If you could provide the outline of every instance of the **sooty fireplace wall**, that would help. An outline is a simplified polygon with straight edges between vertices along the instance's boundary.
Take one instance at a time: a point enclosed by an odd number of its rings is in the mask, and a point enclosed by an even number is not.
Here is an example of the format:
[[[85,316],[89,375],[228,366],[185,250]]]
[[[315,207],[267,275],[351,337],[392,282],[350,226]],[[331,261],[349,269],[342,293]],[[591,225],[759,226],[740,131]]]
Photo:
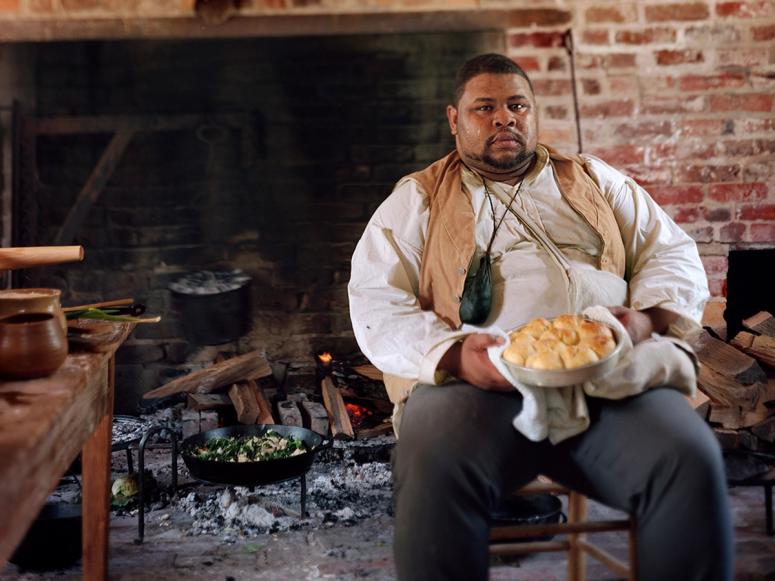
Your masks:
[[[440,157],[452,147],[443,111],[449,99],[454,71],[463,59],[482,50],[503,50],[501,33],[438,34],[275,39],[61,43],[36,46],[36,104],[24,104],[25,115],[40,118],[68,116],[120,119],[185,119],[184,128],[136,132],[100,197],[69,241],[85,245],[87,259],[81,264],[21,273],[20,284],[54,286],[64,289],[64,303],[75,304],[130,295],[164,318],[161,324],[140,326],[119,353],[117,381],[117,412],[133,412],[142,393],[211,360],[217,348],[203,348],[185,341],[166,285],[186,273],[203,269],[241,268],[252,277],[252,332],[219,349],[238,351],[264,347],[269,361],[290,361],[297,381],[313,381],[313,353],[324,349],[345,354],[355,349],[346,296],[350,256],[368,218],[399,177]],[[52,244],[79,192],[110,140],[110,133],[81,133],[38,136],[34,178],[27,177],[16,199],[17,245]]]

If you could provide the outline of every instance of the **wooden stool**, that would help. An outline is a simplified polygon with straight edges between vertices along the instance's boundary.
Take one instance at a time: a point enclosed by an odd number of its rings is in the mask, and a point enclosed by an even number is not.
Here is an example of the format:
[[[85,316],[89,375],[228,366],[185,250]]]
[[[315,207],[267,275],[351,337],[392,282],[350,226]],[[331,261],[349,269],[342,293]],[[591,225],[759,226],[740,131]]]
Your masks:
[[[520,489],[516,494],[523,495],[546,493],[564,495],[568,496],[568,519],[566,523],[504,526],[492,527],[490,535],[490,555],[495,556],[527,554],[537,552],[568,551],[568,580],[573,581],[584,581],[586,577],[586,555],[588,554],[619,575],[631,581],[637,581],[636,552],[636,522],[634,517],[619,520],[595,521],[587,521],[587,497],[566,487],[541,477]],[[617,531],[629,530],[629,565],[616,558],[606,551],[586,540],[586,533]],[[516,542],[515,539],[539,536],[566,535],[566,540]]]

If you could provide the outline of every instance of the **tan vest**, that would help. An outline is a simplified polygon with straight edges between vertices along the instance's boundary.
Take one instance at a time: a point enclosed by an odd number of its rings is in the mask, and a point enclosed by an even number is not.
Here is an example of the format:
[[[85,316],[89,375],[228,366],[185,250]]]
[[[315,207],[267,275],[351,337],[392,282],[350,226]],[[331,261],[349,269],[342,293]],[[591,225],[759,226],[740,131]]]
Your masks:
[[[417,181],[421,190],[429,196],[430,214],[420,273],[419,288],[419,301],[423,310],[432,310],[454,330],[461,326],[459,308],[468,268],[475,251],[475,217],[469,193],[462,186],[459,155],[454,151],[425,169],[412,174],[407,178]],[[598,267],[623,277],[625,273],[625,250],[613,211],[593,178],[586,172],[584,161],[580,156],[561,154],[546,146],[539,146],[547,149],[559,190],[572,209],[582,217],[602,240]],[[391,401],[397,404],[405,399],[416,381],[385,374],[385,382]]]

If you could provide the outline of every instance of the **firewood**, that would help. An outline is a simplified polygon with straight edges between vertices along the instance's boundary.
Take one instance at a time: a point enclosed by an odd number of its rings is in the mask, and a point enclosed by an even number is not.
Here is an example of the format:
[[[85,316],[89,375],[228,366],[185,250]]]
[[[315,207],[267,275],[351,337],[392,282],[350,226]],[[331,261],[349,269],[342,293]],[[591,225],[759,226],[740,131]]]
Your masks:
[[[354,439],[354,433],[348,413],[341,394],[329,377],[324,377],[321,383],[321,388],[324,404],[328,413],[331,433],[334,438],[345,439]]]
[[[752,426],[751,430],[757,437],[770,443],[775,443],[775,416],[771,416],[756,425]]]
[[[743,332],[739,332],[733,339],[730,344],[736,347],[760,362],[775,367],[775,338],[765,335],[755,335],[751,333]]]
[[[693,397],[685,396],[685,398],[690,405],[701,418],[707,419],[710,409],[710,398],[698,388]]]
[[[259,414],[259,406],[256,397],[255,392],[247,382],[240,382],[232,385],[228,391],[228,395],[233,404],[237,414],[237,420],[243,424],[255,424]]]
[[[713,428],[713,431],[723,449],[735,449],[740,447],[740,436],[737,430],[721,428]]]
[[[775,317],[768,312],[762,311],[753,316],[743,320],[743,326],[748,329],[758,334],[775,338]]]
[[[701,365],[697,379],[698,387],[714,402],[722,406],[740,406],[748,410],[753,410],[759,400],[761,393],[767,390],[767,383],[757,383],[753,385],[744,385],[718,372],[706,365]]]
[[[746,410],[739,406],[721,406],[711,405],[709,420],[711,423],[720,424],[723,428],[734,429],[747,428],[758,424],[767,418],[771,412],[765,405],[759,403],[754,410]]]
[[[355,435],[357,439],[364,439],[386,434],[393,432],[393,426],[391,421],[385,421],[378,425],[371,428],[362,429],[357,431]]]
[[[248,383],[254,391],[259,409],[259,413],[255,423],[262,424],[275,424],[276,422],[273,416],[271,406],[262,387],[258,385],[253,380],[249,380]]]
[[[714,338],[705,330],[692,339],[693,346],[702,365],[738,383],[745,385],[751,385],[759,382],[766,381],[766,374],[754,359],[729,344]]]
[[[770,445],[764,442],[747,429],[737,430],[740,438],[740,447],[753,451],[761,451],[765,449],[765,447]]]
[[[300,401],[302,415],[305,427],[324,436],[328,434],[329,428],[328,415],[325,408],[321,403],[310,401]]]
[[[374,366],[370,364],[361,365],[352,367],[352,370],[358,374],[370,379],[377,381],[383,381],[383,373],[378,369]]]
[[[178,378],[143,395],[144,399],[158,398],[182,392],[197,393],[210,393],[239,381],[250,379],[256,379],[271,375],[272,371],[262,352],[257,350],[215,364],[209,367]]]
[[[303,427],[303,423],[301,413],[295,401],[286,400],[278,403],[278,415],[281,424],[291,426]]]
[[[222,408],[231,406],[232,404],[231,400],[227,394],[221,393],[202,394],[192,393],[187,393],[187,408],[195,410],[205,410]]]

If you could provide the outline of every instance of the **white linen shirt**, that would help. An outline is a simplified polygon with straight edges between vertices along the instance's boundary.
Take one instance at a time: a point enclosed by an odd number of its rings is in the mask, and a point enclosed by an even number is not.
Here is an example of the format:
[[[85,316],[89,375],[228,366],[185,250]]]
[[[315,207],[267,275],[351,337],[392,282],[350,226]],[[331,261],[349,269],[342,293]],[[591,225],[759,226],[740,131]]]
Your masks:
[[[438,384],[444,376],[436,371],[439,360],[454,342],[483,328],[466,325],[457,330],[449,328],[434,312],[421,310],[418,297],[420,268],[430,212],[428,197],[415,180],[404,177],[372,216],[355,250],[348,288],[351,318],[356,339],[367,358],[381,371],[427,384]],[[582,156],[614,213],[624,243],[630,307],[639,310],[657,306],[681,315],[670,331],[679,337],[698,325],[708,293],[707,280],[694,241],[631,179],[592,155]],[[475,267],[486,248],[496,222],[506,213],[492,245],[493,310],[483,326],[509,330],[538,316],[551,317],[569,311],[567,275],[529,235],[506,205],[518,186],[486,181],[495,212],[490,207],[481,176],[464,167],[461,174],[463,186],[469,193],[475,217],[476,252],[470,266]],[[542,227],[573,267],[596,271],[601,242],[596,232],[568,205],[558,188],[546,149],[539,145],[535,164],[514,202]]]

